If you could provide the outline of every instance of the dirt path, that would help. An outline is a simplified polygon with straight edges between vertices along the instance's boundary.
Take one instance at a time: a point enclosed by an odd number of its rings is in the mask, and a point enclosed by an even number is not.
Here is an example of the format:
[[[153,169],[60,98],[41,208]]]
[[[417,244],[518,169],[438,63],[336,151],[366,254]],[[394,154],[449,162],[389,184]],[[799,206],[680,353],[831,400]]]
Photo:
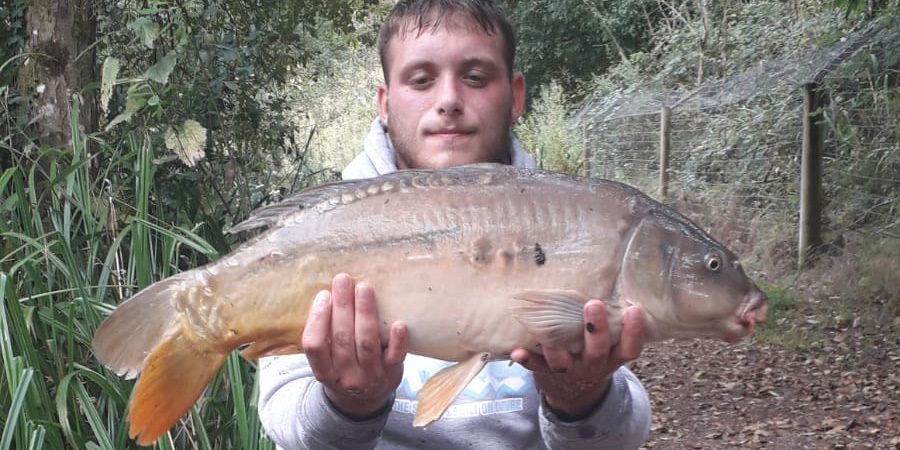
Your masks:
[[[863,351],[854,336],[862,337],[861,333],[832,333],[831,342],[815,351],[787,351],[767,345],[744,343],[733,345],[710,341],[684,341],[659,343],[648,348],[632,368],[647,387],[653,407],[653,427],[645,449],[712,449],[729,448],[752,449],[900,449],[900,371],[899,330],[889,329],[876,349]]]

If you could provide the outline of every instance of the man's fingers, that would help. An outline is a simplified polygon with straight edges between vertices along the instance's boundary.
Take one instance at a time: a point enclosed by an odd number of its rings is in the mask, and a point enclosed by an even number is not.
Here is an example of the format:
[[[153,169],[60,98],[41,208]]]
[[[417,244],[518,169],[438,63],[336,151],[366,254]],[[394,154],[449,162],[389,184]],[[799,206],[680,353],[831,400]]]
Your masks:
[[[645,334],[643,310],[638,307],[630,307],[624,312],[622,334],[620,342],[615,348],[611,358],[620,365],[638,358],[641,354],[645,338]]]
[[[407,352],[409,335],[407,325],[399,321],[392,324],[387,349],[385,349],[382,359],[383,363],[386,368],[400,364],[404,361]]]
[[[381,356],[382,352],[379,327],[375,299],[375,294],[371,286],[366,283],[360,283],[356,285],[355,308],[355,334],[357,359],[360,366],[366,372],[374,371],[380,368]]]
[[[358,365],[355,347],[355,296],[353,279],[348,274],[339,274],[332,280],[332,308],[331,323],[332,359],[337,370]]]
[[[543,358],[546,362],[549,372],[558,373],[566,373],[571,368],[573,361],[573,355],[565,348],[551,346],[546,344],[542,346]]]
[[[301,340],[301,344],[312,368],[317,372],[330,372],[332,367],[331,350],[329,339],[331,334],[331,314],[332,310],[331,293],[326,290],[318,292],[315,298],[309,314]]]
[[[516,348],[510,354],[510,359],[515,362],[518,363],[527,369],[533,372],[550,372],[550,369],[546,361],[542,355],[533,353],[523,348]]]
[[[598,362],[606,360],[610,352],[610,341],[608,320],[605,308],[602,302],[598,300],[591,300],[585,304],[584,310],[585,342],[584,358],[590,362]]]

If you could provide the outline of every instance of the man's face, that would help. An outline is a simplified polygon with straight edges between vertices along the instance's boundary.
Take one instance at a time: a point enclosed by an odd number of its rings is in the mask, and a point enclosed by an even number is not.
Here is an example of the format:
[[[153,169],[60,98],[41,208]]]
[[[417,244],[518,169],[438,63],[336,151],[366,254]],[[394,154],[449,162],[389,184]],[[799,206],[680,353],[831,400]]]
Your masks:
[[[524,78],[518,72],[511,80],[503,55],[503,41],[499,33],[488,35],[476,24],[452,18],[435,30],[427,30],[417,37],[415,31],[394,36],[387,49],[386,70],[389,79],[378,90],[380,117],[386,125],[396,151],[398,168],[441,168],[477,162],[504,162],[508,161],[510,125],[521,115],[524,106],[525,90]]]

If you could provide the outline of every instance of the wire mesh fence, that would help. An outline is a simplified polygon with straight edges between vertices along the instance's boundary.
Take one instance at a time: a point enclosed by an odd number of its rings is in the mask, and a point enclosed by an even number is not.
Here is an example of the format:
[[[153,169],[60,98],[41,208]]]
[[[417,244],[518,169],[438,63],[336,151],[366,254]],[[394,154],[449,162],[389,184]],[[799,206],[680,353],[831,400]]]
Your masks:
[[[574,116],[585,144],[589,175],[625,181],[659,198],[660,187],[662,109],[669,106],[667,202],[683,207],[711,231],[735,236],[729,246],[749,246],[762,221],[770,226],[770,232],[785,234],[785,241],[796,242],[805,114],[821,113],[818,125],[822,139],[823,193],[820,204],[825,245],[839,242],[843,231],[858,230],[900,239],[900,123],[900,32],[891,27],[871,27],[851,35],[828,48],[797,51],[777,61],[764,62],[736,77],[710,82],[688,92],[651,91],[619,92],[592,100]],[[825,105],[816,111],[804,111],[803,86],[814,84]]]

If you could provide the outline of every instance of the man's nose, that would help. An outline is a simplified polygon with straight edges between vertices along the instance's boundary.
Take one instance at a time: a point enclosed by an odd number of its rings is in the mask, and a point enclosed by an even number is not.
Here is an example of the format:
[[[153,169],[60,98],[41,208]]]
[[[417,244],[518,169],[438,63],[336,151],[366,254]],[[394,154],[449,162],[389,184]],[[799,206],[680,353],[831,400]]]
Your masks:
[[[452,79],[446,79],[438,84],[438,101],[437,106],[439,114],[445,114],[453,116],[461,114],[463,107],[461,88],[458,80]]]

